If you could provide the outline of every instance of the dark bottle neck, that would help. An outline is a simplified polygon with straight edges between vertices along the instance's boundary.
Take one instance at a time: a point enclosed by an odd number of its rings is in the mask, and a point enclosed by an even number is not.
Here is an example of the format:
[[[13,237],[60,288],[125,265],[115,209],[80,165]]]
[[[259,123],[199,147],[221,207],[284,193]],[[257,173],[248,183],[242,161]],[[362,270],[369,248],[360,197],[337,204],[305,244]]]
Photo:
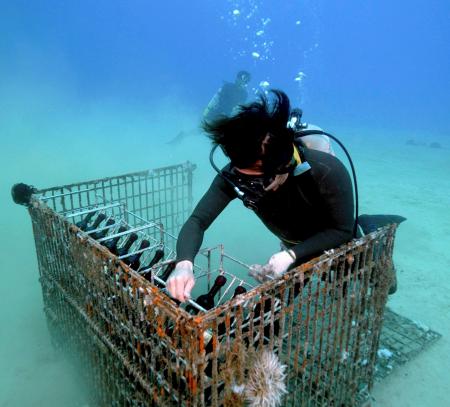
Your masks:
[[[234,298],[239,295],[247,292],[247,289],[243,286],[237,286],[235,290],[232,298]]]
[[[141,243],[139,249],[140,250],[146,249],[146,248],[150,247],[150,242],[148,240],[144,239]],[[139,256],[143,254],[144,253],[140,253],[138,254]]]
[[[97,229],[100,224],[106,217],[106,215],[104,214],[99,214],[92,225],[92,226],[87,229],[88,230],[93,230]]]
[[[130,266],[132,268],[135,270],[139,269],[140,265],[140,261],[139,261],[144,252],[140,252],[133,255],[129,257],[127,262]],[[138,251],[139,250],[143,250],[150,246],[150,242],[147,240],[143,240],[140,244]]]
[[[115,220],[114,219],[110,219],[106,222],[105,229],[94,234],[92,237],[97,240],[102,238],[106,236],[109,230],[109,226],[110,227],[115,224]]]
[[[174,261],[169,264],[168,265],[164,271],[159,277],[165,282],[168,278],[172,271],[175,269],[176,263],[175,261]]]
[[[105,247],[106,247],[111,251],[116,249],[118,241],[120,240],[122,236],[118,236],[111,239],[104,242],[103,242]],[[121,226],[118,230],[118,232],[119,234],[124,232],[128,229],[125,226]]]
[[[160,275],[158,277],[165,282],[168,278],[173,270],[174,270],[176,265],[176,261],[172,261],[174,262],[169,263],[163,273]],[[144,277],[148,279],[149,281],[151,278],[151,270],[144,274]],[[156,281],[154,281],[155,285],[159,287],[160,288],[164,288],[163,284]]]
[[[214,299],[216,295],[222,286],[223,287],[226,283],[227,279],[223,276],[219,275],[216,279],[213,285],[209,291],[209,292],[203,295],[199,296],[196,300],[197,303],[201,306],[207,310],[211,309],[215,306]],[[189,307],[189,311],[190,309],[194,307]],[[199,311],[193,311],[196,313]]]
[[[213,300],[214,300],[214,298],[220,289],[225,285],[227,280],[224,276],[221,275],[217,277],[214,283],[214,284],[206,295],[209,298]]]
[[[164,255],[164,250],[162,249],[157,249],[153,257],[149,263],[148,267],[150,268],[152,267],[162,259]]]
[[[87,214],[84,219],[83,219],[75,225],[78,226],[81,230],[85,230],[87,227],[93,216],[95,215],[96,211],[94,211]]]
[[[149,270],[142,274],[143,277],[149,281],[151,281],[152,272],[151,268],[156,264],[163,258],[164,254],[164,250],[162,249],[157,249],[153,257],[149,263],[147,267]],[[156,286],[160,286],[161,285],[155,282]]]
[[[131,233],[129,236],[129,237],[122,248],[124,252],[128,252],[128,251],[132,245],[137,239],[138,237],[135,233]]]

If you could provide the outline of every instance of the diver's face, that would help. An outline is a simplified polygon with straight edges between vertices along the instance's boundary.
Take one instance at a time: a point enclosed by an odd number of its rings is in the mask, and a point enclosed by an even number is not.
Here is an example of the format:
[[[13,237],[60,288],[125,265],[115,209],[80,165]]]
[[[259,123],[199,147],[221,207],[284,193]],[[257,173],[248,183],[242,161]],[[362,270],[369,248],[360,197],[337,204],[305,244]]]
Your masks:
[[[247,86],[249,82],[249,78],[245,76],[242,76],[237,79],[237,84],[242,87],[246,87]]]
[[[253,176],[257,176],[259,177],[265,175],[264,172],[263,167],[263,163],[261,159],[260,159],[256,161],[251,165],[245,168],[236,168],[236,169],[244,174]],[[263,156],[266,152],[267,146],[269,142],[271,136],[272,135],[268,132],[263,140],[262,139],[261,146],[261,152]]]
[[[235,168],[240,172],[246,175],[257,177],[264,177],[268,183],[265,187],[265,191],[270,191],[274,192],[285,183],[289,176],[289,170],[283,173],[266,173],[267,165],[265,167],[262,158],[246,168]],[[261,152],[263,157],[269,152],[270,155],[270,144],[273,137],[272,133],[268,132],[262,141],[261,146]],[[286,164],[286,169],[288,166],[288,161]]]

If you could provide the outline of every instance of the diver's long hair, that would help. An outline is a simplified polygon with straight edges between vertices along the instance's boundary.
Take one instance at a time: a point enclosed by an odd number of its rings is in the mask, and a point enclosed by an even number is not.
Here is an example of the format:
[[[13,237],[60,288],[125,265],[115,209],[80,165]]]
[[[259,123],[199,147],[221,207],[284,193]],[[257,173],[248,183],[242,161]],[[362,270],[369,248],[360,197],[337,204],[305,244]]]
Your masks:
[[[261,95],[256,102],[245,105],[240,105],[237,114],[230,116],[223,116],[213,121],[203,121],[202,127],[214,144],[220,145],[225,153],[236,167],[241,168],[245,168],[253,164],[259,159],[263,158],[262,147],[262,142],[269,132],[276,139],[289,141],[290,144],[293,139],[293,133],[287,128],[287,124],[290,114],[290,104],[289,99],[285,93],[279,90],[271,90],[270,95],[274,97],[272,101],[265,95]]]

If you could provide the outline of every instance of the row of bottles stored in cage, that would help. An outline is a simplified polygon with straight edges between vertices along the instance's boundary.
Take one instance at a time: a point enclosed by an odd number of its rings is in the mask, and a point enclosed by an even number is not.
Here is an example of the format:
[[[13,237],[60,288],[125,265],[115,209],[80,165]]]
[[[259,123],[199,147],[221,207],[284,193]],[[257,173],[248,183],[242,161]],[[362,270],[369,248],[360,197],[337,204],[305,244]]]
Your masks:
[[[120,260],[147,280],[152,282],[161,289],[165,289],[165,282],[175,268],[176,263],[175,259],[168,261],[163,261],[165,254],[164,245],[160,243],[156,244],[152,244],[148,238],[141,238],[135,228],[131,228],[122,221],[118,221],[102,212],[91,210],[79,221],[75,223],[77,227],[110,251],[114,255]],[[195,303],[205,310],[209,310],[215,307],[215,298],[220,289],[226,285],[228,279],[223,275],[218,275],[215,280],[214,283],[208,291],[196,298]],[[232,297],[245,293],[248,290],[240,284],[235,289]],[[165,264],[163,269],[157,276],[157,280],[153,274],[155,267],[159,264]],[[189,304],[185,309],[190,313],[194,314],[199,312],[199,309]],[[151,254],[146,261],[142,261],[144,253]]]

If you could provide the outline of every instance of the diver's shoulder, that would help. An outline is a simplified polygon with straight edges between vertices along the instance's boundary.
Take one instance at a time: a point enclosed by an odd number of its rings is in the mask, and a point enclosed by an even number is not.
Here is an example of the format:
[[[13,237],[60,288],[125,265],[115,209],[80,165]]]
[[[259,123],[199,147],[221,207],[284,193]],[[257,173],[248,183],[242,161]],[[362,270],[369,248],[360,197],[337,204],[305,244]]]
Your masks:
[[[313,172],[319,177],[327,175],[331,173],[338,173],[347,172],[346,168],[339,158],[329,153],[317,150],[305,148],[303,150],[304,157],[311,167]]]
[[[332,154],[318,150],[305,147],[303,147],[303,154],[305,158],[310,164],[315,163],[322,163],[327,164],[342,165],[341,161],[335,156]]]

